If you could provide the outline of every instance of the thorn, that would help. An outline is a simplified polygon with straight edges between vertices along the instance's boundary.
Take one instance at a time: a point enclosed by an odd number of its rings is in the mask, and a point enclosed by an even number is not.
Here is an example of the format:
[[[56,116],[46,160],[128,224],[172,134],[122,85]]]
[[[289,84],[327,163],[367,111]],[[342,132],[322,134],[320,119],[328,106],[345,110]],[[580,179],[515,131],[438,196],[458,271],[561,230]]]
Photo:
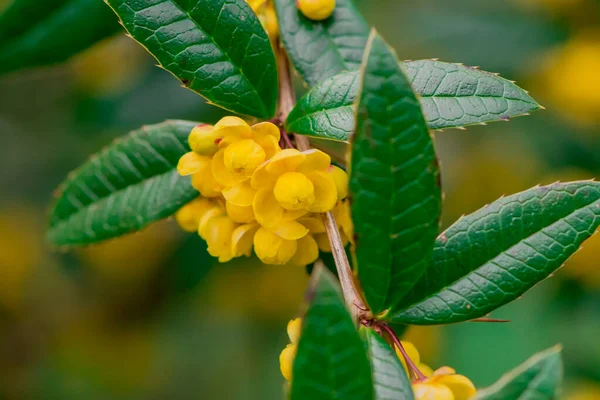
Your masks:
[[[459,130],[463,130],[465,131],[468,129],[463,126],[456,126],[458,127],[454,127]]]
[[[468,322],[485,323],[508,323],[512,321],[508,320],[500,319],[489,318],[481,317],[483,318],[479,318],[471,320]]]
[[[539,105],[539,109],[542,110],[546,110],[546,107],[545,107],[541,105]]]

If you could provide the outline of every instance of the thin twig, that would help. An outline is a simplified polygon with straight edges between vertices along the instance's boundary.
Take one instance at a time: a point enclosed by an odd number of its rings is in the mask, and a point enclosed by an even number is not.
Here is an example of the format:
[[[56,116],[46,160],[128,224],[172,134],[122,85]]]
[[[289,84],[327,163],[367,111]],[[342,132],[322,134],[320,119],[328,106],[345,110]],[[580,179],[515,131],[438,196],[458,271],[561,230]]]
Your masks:
[[[413,372],[418,380],[423,380],[427,378],[418,368],[410,358],[393,330],[386,324],[380,324],[379,326],[391,337],[394,343],[401,353],[406,363],[409,368],[409,370]]]
[[[332,250],[337,270],[345,300],[357,323],[363,319],[371,319],[372,315],[356,286],[353,273],[348,260],[333,213],[329,212],[322,215]],[[277,117],[280,121],[284,122],[296,103],[296,101],[289,60],[280,42],[277,45],[277,63],[280,80],[280,91]],[[306,136],[298,135],[294,135],[295,144],[300,151],[310,150],[310,144]]]

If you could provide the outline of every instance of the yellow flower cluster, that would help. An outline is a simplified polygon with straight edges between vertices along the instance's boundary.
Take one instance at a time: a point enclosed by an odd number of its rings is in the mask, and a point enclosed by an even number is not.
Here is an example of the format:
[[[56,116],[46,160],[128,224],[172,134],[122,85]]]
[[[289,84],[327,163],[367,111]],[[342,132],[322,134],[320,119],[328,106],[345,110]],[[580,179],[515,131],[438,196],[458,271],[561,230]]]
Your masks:
[[[280,149],[280,131],[273,123],[265,122],[250,126],[238,117],[225,117],[215,125],[199,125],[190,133],[189,142],[192,151],[181,157],[177,170],[183,176],[191,176],[192,184],[203,196],[178,210],[175,217],[184,230],[197,232],[207,242],[209,253],[223,262],[245,255],[250,255],[253,247],[256,254],[264,263],[278,265],[290,263],[296,265],[308,265],[318,258],[319,250],[331,251],[323,222],[318,214],[334,210],[345,244],[351,239],[353,230],[348,203],[344,200],[348,193],[348,177],[344,171],[332,165],[328,155],[318,150],[299,151],[295,149]]]
[[[473,397],[476,393],[475,385],[466,377],[462,375],[458,375],[454,369],[446,366],[440,368],[435,371],[425,364],[421,363],[419,352],[413,344],[409,342],[403,341],[401,343],[408,356],[426,378],[426,379],[413,381],[412,385],[415,396],[415,400],[467,400]],[[405,360],[400,350],[396,347],[396,353],[410,377],[410,373]]]
[[[416,365],[426,378],[419,380],[413,380],[412,385],[415,396],[415,400],[467,400],[472,398],[476,394],[476,390],[473,384],[467,377],[456,374],[455,370],[449,367],[442,367],[434,371],[428,366],[420,362],[420,354],[414,345],[409,342],[402,341],[401,343],[412,362]],[[297,351],[297,346],[300,338],[302,322],[301,317],[288,322],[287,330],[291,343],[280,353],[280,366],[281,372],[286,380],[291,381],[292,377],[293,364]],[[409,377],[411,376],[405,360],[399,349],[395,348],[397,356],[402,363]]]
[[[276,14],[273,2],[272,0],[246,0],[247,2],[256,14],[264,27],[271,40],[277,39],[279,35],[279,28]]]

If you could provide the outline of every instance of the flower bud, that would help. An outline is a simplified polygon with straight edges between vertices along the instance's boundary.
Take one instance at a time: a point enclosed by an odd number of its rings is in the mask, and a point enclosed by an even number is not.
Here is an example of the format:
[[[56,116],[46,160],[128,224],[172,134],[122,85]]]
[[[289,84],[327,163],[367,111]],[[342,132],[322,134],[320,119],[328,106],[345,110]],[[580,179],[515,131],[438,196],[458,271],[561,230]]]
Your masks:
[[[218,144],[221,139],[216,133],[211,125],[201,124],[193,129],[189,136],[188,141],[191,149],[197,154],[207,156],[213,155],[218,149]]]
[[[290,344],[280,353],[280,368],[282,374],[286,380],[291,381],[292,377],[293,365],[297,350],[297,346],[294,344]]]
[[[303,15],[312,20],[319,21],[324,20],[330,17],[333,13],[336,4],[335,0],[297,0],[296,3],[298,8],[302,13]]]

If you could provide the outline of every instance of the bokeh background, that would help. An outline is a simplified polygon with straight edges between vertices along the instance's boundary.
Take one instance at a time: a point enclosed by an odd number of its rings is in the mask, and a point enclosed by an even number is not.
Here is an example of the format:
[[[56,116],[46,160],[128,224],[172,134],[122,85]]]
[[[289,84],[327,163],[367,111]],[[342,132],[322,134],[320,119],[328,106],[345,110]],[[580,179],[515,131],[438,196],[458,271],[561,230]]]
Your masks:
[[[0,359],[0,399],[180,399],[217,398],[221,400],[282,399],[283,378],[279,375],[278,354],[286,344],[285,323],[297,314],[308,277],[302,268],[264,266],[251,259],[216,266],[199,238],[182,233],[171,220],[160,223],[138,234],[63,254],[47,247],[44,240],[45,218],[54,190],[67,173],[115,138],[142,125],[177,117],[213,123],[223,112],[206,105],[200,97],[184,89],[134,42],[120,33],[60,66],[16,73],[0,78]],[[367,18],[395,46],[402,59],[434,58],[476,66],[517,81],[548,109],[530,117],[473,128],[435,133],[442,168],[445,197],[444,226],[501,196],[559,180],[589,179],[600,176],[600,0],[355,0]],[[483,388],[533,353],[559,343],[563,343],[567,383],[564,398],[574,400],[600,399],[600,234],[591,239],[559,272],[513,303],[495,312],[493,317],[509,319],[510,323],[466,323],[445,327],[411,328],[406,336],[419,347],[425,361],[435,367],[449,364]]]

